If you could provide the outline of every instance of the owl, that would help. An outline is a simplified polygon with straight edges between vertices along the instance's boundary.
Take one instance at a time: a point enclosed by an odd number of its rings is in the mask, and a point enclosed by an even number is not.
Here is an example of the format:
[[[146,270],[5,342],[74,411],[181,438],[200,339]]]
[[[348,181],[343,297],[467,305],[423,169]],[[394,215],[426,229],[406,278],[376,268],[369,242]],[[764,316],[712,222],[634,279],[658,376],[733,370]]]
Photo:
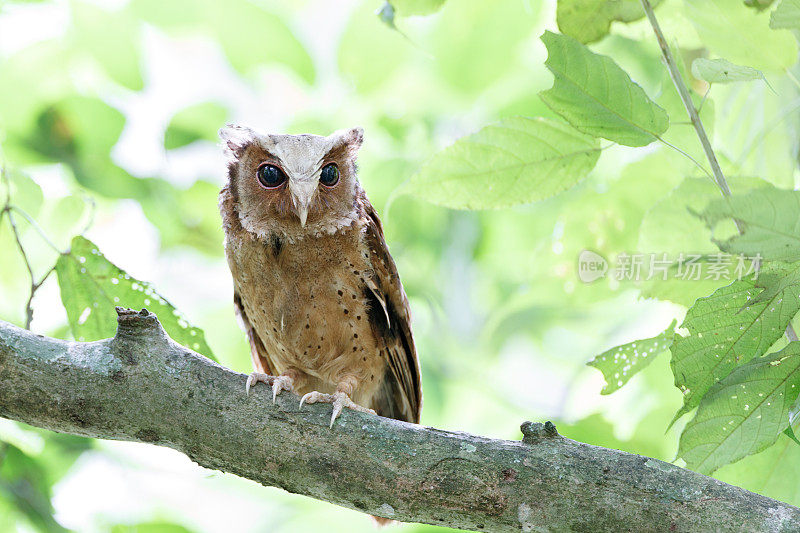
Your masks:
[[[420,371],[410,325],[409,306],[394,263],[386,244],[381,223],[357,179],[356,157],[364,136],[361,128],[337,131],[329,136],[264,134],[246,127],[230,125],[219,131],[228,159],[228,180],[219,197],[225,237],[225,252],[234,282],[234,306],[249,340],[255,372],[247,379],[246,390],[260,381],[272,387],[273,400],[284,389],[301,395],[300,405],[325,401],[332,404],[331,428],[344,407],[418,424],[422,402]]]

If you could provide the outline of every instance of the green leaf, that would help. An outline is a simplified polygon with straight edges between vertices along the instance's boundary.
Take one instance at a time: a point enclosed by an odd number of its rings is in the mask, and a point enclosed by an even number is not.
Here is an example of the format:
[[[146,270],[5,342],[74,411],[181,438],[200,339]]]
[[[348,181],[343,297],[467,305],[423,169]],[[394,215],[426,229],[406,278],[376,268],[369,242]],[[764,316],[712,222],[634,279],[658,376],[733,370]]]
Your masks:
[[[147,283],[133,278],[105,258],[94,243],[78,235],[73,239],[70,253],[59,258],[56,267],[62,302],[67,312],[68,320],[74,336],[78,341],[93,341],[115,336],[117,322],[115,307],[146,308],[155,313],[167,333],[177,342],[195,351],[213,359],[213,353],[205,341],[203,331],[190,325],[179,312]]]
[[[220,244],[224,238],[219,220],[219,212],[215,201],[219,193],[219,186],[204,180],[197,180],[189,189],[181,190],[166,182],[152,182],[152,193],[140,200],[141,207],[147,217],[159,230],[160,244],[163,249],[179,246],[190,246],[210,256],[219,256],[223,251]]]
[[[228,113],[226,108],[214,102],[204,102],[185,108],[174,115],[166,129],[164,143],[166,150],[175,149],[189,144],[198,140],[206,140],[215,141],[217,137],[217,132],[227,119]]]
[[[229,0],[225,2],[205,1],[208,19],[214,21],[212,26],[225,53],[234,68],[245,74],[266,63],[278,63],[286,65],[307,83],[312,84],[315,79],[315,71],[312,59],[302,44],[295,36],[292,31],[281,18],[258,5],[247,0]]]
[[[711,240],[713,234],[701,218],[686,216],[692,212],[699,212],[721,197],[718,187],[709,178],[686,178],[666,196],[652,207],[645,216],[639,231],[638,249],[643,252],[666,253],[676,256],[683,252],[711,254],[717,252],[717,248]],[[755,178],[745,178],[731,177],[729,181],[729,185],[734,194],[744,194],[754,189],[769,186],[768,182]],[[726,228],[733,233],[737,230],[731,220]]]
[[[775,0],[744,0],[744,4],[748,7],[754,9],[758,11],[762,11],[769,8],[773,4]]]
[[[39,213],[44,202],[44,196],[41,187],[32,179],[26,174],[13,170],[4,170],[0,169],[2,176],[0,176],[0,199],[4,203],[6,199],[6,179],[10,187],[11,204],[20,208],[32,217],[36,217]]]
[[[132,0],[130,7],[139,17],[172,33],[182,34],[189,30],[210,34],[216,38],[232,66],[242,74],[250,74],[259,67],[266,64],[283,64],[296,73],[301,79],[310,84],[314,82],[315,70],[313,62],[306,49],[283,19],[255,2],[248,0],[230,0],[223,2],[216,0],[172,0],[165,2],[158,0]]]
[[[152,522],[140,523],[132,526],[126,525],[117,525],[111,528],[110,533],[193,533],[192,530],[188,529],[181,525],[173,523],[161,521],[154,521]]]
[[[339,72],[352,83],[359,92],[368,93],[377,89],[391,80],[396,70],[406,63],[411,51],[406,40],[400,32],[393,30],[388,24],[375,24],[374,2],[365,0],[353,10],[341,37],[337,57]]]
[[[746,457],[735,463],[722,467],[714,474],[715,478],[728,483],[733,483],[747,490],[794,505],[800,505],[800,447],[785,436],[780,435],[776,444],[757,454]]]
[[[792,342],[779,352],[755,359],[735,370],[712,388],[703,398],[695,416],[687,425],[681,436],[678,453],[686,462],[688,467],[708,475],[723,465],[764,450],[775,442],[780,434],[789,426],[789,411],[797,398],[800,387],[800,342]]]
[[[611,394],[623,386],[637,373],[646,367],[659,355],[668,350],[672,343],[674,334],[674,329],[677,321],[673,321],[665,331],[654,337],[635,341],[612,348],[599,355],[586,364],[599,369],[603,374],[606,384],[600,393],[604,395]]]
[[[797,444],[800,445],[800,441],[796,436],[791,425],[791,424],[787,426],[787,428],[782,432]]]
[[[128,88],[137,91],[144,87],[141,71],[141,60],[138,44],[140,40],[138,23],[126,10],[108,11],[89,2],[71,1],[73,38],[78,46],[98,62],[111,79]]]
[[[726,83],[742,81],[749,81],[759,79],[765,79],[762,72],[753,68],[734,64],[724,59],[714,59],[698,58],[692,64],[691,70],[694,77],[704,80],[710,83]]]
[[[774,29],[800,29],[800,0],[782,0],[776,9],[771,13],[769,26]]]
[[[554,75],[554,86],[540,94],[541,99],[554,111],[562,116],[576,128],[590,135],[601,137],[628,146],[643,146],[652,142],[667,130],[669,122],[666,112],[649,98],[641,87],[632,81],[626,72],[619,67],[611,58],[594,53],[573,38],[547,31],[542,38],[548,52],[547,66]]]
[[[446,0],[391,0],[389,3],[396,9],[399,16],[424,15],[428,15],[437,12],[444,4]]]
[[[407,183],[406,188],[416,197],[436,204],[459,209],[478,209],[499,208],[541,200],[569,188],[586,176],[596,163],[600,153],[597,140],[574,130],[565,124],[542,118],[514,117],[486,127],[474,134],[460,139],[431,158]]]
[[[676,333],[671,349],[672,355],[671,363],[676,385],[684,394],[684,405],[675,416],[675,420],[699,405],[702,398],[713,385],[727,376],[736,368],[765,353],[773,343],[781,337],[787,325],[800,309],[800,284],[791,283],[770,291],[767,296],[760,298],[759,282],[763,284],[763,280],[742,279],[721,288],[708,297],[701,298],[689,309],[681,327],[689,330],[687,336]],[[767,265],[764,270],[769,272],[771,267]]]
[[[451,87],[464,94],[487,96],[489,91],[511,75],[529,71],[529,65],[520,58],[530,54],[529,39],[533,31],[541,25],[542,2],[525,3],[518,0],[458,0],[446,3],[440,16],[436,17],[436,26],[431,33],[432,48],[425,47],[435,58],[435,74],[446,80]],[[525,81],[523,87],[529,87],[534,78]]]
[[[54,519],[51,501],[51,487],[47,479],[47,472],[43,464],[10,444],[0,441],[0,500],[11,502],[16,509],[28,520],[35,530],[59,533],[67,531]]]
[[[564,34],[572,37],[585,44],[600,40],[608,34],[612,21],[631,22],[643,18],[645,14],[639,0],[559,0],[557,4],[557,22],[559,30]],[[659,4],[661,0],[650,3],[655,6]]]
[[[719,199],[710,203],[700,216],[705,220],[709,228],[714,229],[717,224],[727,219],[737,219],[744,225],[744,232],[723,240],[715,239],[714,242],[724,251],[736,254],[742,253],[749,256],[759,255],[768,260],[776,260],[793,261],[800,260],[800,191],[788,191],[770,187],[756,190],[745,194]]]
[[[769,29],[769,14],[749,9],[739,0],[685,0],[688,16],[695,27],[705,46],[717,55],[738,64],[748,65],[760,70],[782,71],[791,66],[797,61],[797,43],[789,31]]]

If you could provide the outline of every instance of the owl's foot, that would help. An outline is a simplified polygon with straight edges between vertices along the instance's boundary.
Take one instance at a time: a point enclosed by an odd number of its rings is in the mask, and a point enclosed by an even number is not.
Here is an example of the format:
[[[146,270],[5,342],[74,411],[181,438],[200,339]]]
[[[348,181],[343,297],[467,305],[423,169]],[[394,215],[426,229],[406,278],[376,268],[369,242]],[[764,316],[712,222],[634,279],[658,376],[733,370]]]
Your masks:
[[[250,387],[260,382],[272,387],[273,397],[273,403],[275,403],[278,394],[284,390],[294,392],[294,382],[293,378],[287,375],[273,376],[266,374],[257,372],[253,372],[249,376],[246,383],[246,392],[249,396]]]
[[[344,407],[364,413],[377,414],[374,410],[362,406],[357,404],[344,392],[337,392],[333,394],[326,394],[315,391],[306,394],[301,398],[300,405],[300,409],[304,403],[310,404],[315,403],[332,403],[333,409],[330,425],[331,428]]]

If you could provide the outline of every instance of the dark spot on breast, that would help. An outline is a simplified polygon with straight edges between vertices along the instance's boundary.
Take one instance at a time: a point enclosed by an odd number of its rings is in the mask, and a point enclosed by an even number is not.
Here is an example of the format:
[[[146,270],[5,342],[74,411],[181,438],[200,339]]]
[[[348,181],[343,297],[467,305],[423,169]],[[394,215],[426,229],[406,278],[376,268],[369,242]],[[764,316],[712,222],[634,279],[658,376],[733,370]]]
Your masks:
[[[343,295],[343,291],[342,290],[338,290],[337,293],[340,297],[341,296]]]
[[[374,375],[371,375],[370,378],[371,381],[374,381]]]
[[[359,315],[356,316],[357,320],[361,320],[361,316]]]
[[[353,336],[353,338],[358,338],[358,334],[356,333],[354,333]]]
[[[281,251],[283,244],[281,239],[277,236],[273,235],[271,239],[271,246],[273,253],[274,257],[277,258]]]
[[[358,270],[354,270],[353,273],[355,275],[359,275],[359,271]]]
[[[353,346],[353,352],[356,352],[358,348],[357,346]]]
[[[357,297],[356,294],[352,294],[352,298],[354,301]]]
[[[305,329],[309,329],[310,327],[310,325],[308,323],[305,325]]]
[[[344,309],[344,314],[349,314],[349,310],[348,309]]]
[[[363,361],[366,361],[368,359],[365,357],[363,357]]]

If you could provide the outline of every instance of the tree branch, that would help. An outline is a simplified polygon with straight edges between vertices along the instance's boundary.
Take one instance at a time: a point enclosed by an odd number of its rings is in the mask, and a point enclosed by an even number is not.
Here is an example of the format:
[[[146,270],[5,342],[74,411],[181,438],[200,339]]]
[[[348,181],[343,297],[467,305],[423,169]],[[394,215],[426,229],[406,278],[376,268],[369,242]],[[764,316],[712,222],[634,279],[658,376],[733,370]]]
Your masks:
[[[705,154],[711,166],[715,181],[724,196],[730,196],[731,193],[725,177],[718,162],[698,113],[695,108],[688,90],[681,76],[680,71],[667,42],[661,30],[649,0],[641,0],[642,7],[652,27],[659,45],[669,73],[703,148]]]
[[[576,442],[558,435],[553,424],[522,424],[523,442],[498,440],[429,428],[345,410],[332,429],[328,428],[330,406],[317,404],[298,409],[298,397],[284,392],[274,406],[267,389],[258,388],[245,395],[245,376],[224,368],[170,340],[153,314],[120,309],[118,330],[115,338],[89,343],[69,342],[43,337],[0,321],[0,416],[52,430],[98,438],[147,442],[179,450],[201,465],[375,515],[401,520],[488,531],[683,531],[716,530],[778,531],[796,529],[800,521],[799,509],[658,460]]]

